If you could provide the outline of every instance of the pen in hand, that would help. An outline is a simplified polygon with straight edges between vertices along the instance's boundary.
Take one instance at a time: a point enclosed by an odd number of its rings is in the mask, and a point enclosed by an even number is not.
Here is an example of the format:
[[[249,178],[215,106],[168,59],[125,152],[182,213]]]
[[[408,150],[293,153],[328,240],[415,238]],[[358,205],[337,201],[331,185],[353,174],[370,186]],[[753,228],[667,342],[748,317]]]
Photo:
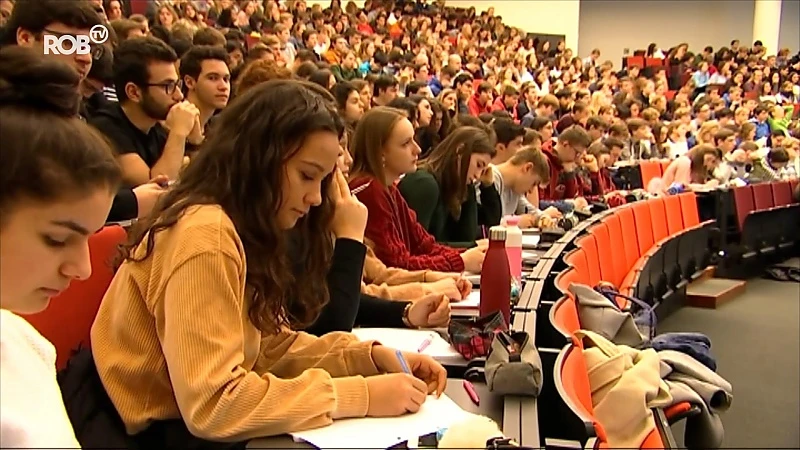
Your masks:
[[[411,375],[413,375],[407,363],[400,350],[396,350],[396,356],[402,368],[404,373]]]

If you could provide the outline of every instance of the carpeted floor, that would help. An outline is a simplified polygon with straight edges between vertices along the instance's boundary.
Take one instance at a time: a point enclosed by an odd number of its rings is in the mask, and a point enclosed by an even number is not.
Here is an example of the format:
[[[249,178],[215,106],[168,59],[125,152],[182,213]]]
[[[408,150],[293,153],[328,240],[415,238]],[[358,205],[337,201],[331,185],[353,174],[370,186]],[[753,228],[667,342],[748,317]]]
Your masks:
[[[724,448],[764,449],[769,448],[800,448],[800,283],[780,282],[754,278],[748,282],[746,292],[715,310],[685,307],[659,324],[659,332],[680,331],[701,331],[712,339],[712,351],[718,362],[718,373],[732,383],[734,397],[731,409],[722,416],[725,432]],[[681,447],[683,440],[682,424],[672,428]],[[790,262],[796,266],[800,262],[796,259]]]

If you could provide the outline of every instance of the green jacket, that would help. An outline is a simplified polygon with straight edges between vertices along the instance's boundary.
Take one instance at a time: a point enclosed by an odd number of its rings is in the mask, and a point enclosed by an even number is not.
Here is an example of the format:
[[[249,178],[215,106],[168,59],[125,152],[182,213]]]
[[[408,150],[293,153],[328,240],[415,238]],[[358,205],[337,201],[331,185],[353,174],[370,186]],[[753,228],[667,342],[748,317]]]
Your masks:
[[[771,131],[781,130],[785,132],[787,136],[789,135],[788,131],[788,127],[791,123],[794,112],[794,105],[788,105],[783,107],[785,112],[784,118],[777,120],[770,117],[767,120]]]
[[[460,217],[454,219],[441,196],[439,184],[431,173],[425,170],[417,170],[416,172],[408,174],[399,183],[398,188],[409,206],[417,213],[417,221],[439,242],[454,247],[471,247],[475,245],[475,241],[479,236],[477,192],[473,187],[469,186],[467,190],[467,197],[462,205]]]
[[[331,67],[331,71],[334,75],[337,81],[338,82],[345,81],[349,81],[355,79],[361,78],[361,75],[358,69],[347,70],[339,65],[335,65]]]

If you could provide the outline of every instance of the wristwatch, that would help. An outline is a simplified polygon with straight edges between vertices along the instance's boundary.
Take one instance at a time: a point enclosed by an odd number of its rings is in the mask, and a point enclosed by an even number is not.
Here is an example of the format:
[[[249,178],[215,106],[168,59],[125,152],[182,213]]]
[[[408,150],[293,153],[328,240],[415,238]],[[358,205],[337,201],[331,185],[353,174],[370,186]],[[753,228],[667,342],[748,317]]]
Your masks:
[[[405,307],[403,311],[402,317],[402,321],[405,326],[409,328],[414,329],[418,328],[411,323],[409,319],[409,315],[411,307],[412,307],[412,303],[409,302]]]

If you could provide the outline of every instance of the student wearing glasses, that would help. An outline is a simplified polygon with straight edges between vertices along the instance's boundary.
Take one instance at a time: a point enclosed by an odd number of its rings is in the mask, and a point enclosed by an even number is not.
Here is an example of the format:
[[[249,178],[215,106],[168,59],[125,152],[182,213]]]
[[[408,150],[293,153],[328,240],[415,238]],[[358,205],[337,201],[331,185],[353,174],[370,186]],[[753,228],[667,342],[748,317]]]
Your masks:
[[[177,56],[174,50],[162,41],[150,36],[123,41],[114,52],[113,76],[119,102],[98,111],[89,122],[108,137],[116,151],[118,160],[122,168],[124,182],[131,187],[139,186],[160,175],[174,180],[183,166],[187,140],[191,143],[199,143],[203,140],[200,112],[194,104],[184,100],[181,90],[182,84],[175,67]]]
[[[38,54],[50,60],[65,63],[78,74],[81,86],[89,84],[95,64],[105,62],[94,59],[92,55],[59,55],[52,53],[44,55],[43,34],[89,34],[91,28],[102,21],[96,10],[96,5],[86,0],[78,0],[67,2],[59,0],[30,0],[16,3],[6,25],[6,33],[2,37],[0,45],[32,48]],[[123,187],[117,192],[107,221],[124,221],[148,214],[157,200],[164,191],[158,182],[158,176],[153,181],[133,188]],[[90,109],[84,99],[75,114],[85,120]]]

